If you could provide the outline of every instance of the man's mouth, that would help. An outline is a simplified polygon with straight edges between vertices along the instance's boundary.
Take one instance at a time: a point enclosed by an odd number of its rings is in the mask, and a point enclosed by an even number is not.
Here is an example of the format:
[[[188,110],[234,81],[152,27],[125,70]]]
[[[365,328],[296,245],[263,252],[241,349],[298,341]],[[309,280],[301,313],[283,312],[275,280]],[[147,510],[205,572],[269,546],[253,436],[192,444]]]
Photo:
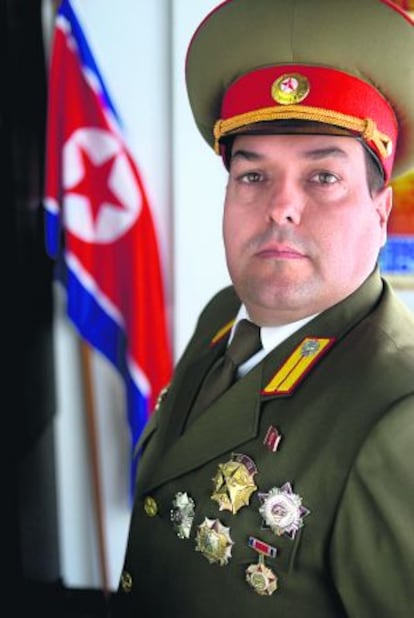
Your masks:
[[[260,247],[256,252],[256,256],[260,258],[287,259],[285,260],[296,259],[301,259],[306,256],[299,250],[289,245],[281,243],[267,243]]]

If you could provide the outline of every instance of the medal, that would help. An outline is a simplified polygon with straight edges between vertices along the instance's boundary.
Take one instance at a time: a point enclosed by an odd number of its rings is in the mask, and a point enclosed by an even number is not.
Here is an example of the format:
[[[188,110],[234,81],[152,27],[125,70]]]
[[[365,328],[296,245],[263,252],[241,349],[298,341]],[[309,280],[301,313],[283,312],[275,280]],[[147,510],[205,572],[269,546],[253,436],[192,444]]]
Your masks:
[[[230,528],[225,526],[217,519],[213,520],[205,518],[203,523],[199,525],[196,537],[196,551],[200,551],[207,560],[211,563],[217,563],[221,566],[226,565],[231,557],[231,553],[233,542],[230,536]]]
[[[218,464],[218,470],[213,479],[214,489],[211,499],[216,501],[219,505],[219,510],[228,510],[235,514],[242,507],[248,505],[251,496],[257,488],[253,480],[254,475],[257,473],[257,468],[252,459],[246,455],[240,454],[233,454],[231,460],[223,464]]]
[[[246,580],[256,593],[262,596],[270,596],[277,589],[278,583],[277,577],[271,569],[267,567],[264,560],[265,556],[274,558],[277,553],[277,549],[253,537],[249,537],[248,543],[250,547],[259,553],[259,558],[258,563],[250,565],[245,572]]]
[[[172,503],[172,507],[170,511],[170,519],[176,532],[177,536],[181,539],[189,538],[194,517],[194,512],[195,504],[192,498],[185,492],[178,492],[175,496]]]
[[[303,517],[311,513],[308,509],[302,505],[302,498],[293,492],[290,483],[286,483],[280,488],[273,488],[267,493],[260,493],[259,497],[261,504],[259,511],[263,518],[265,525],[269,527],[278,536],[286,534],[293,540],[297,532],[303,525]]]

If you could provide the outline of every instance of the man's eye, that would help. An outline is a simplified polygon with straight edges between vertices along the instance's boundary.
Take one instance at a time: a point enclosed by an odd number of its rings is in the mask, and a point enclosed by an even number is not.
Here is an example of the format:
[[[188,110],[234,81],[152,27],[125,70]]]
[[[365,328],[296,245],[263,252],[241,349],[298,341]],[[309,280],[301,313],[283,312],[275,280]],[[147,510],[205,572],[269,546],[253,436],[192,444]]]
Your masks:
[[[310,180],[315,183],[326,185],[334,184],[339,181],[339,177],[334,174],[329,172],[318,172],[312,176]]]
[[[244,183],[251,184],[260,182],[263,178],[263,175],[257,172],[246,172],[248,173],[244,173],[239,176],[239,180]]]

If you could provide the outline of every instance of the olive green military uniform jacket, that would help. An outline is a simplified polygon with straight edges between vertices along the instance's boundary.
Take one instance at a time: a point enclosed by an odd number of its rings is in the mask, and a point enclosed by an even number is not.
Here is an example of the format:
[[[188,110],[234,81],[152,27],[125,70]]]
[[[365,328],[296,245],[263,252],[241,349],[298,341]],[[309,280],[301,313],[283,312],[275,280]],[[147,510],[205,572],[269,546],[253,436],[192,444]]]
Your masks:
[[[243,617],[314,618],[413,618],[414,606],[414,318],[376,272],[354,294],[306,324],[266,356],[263,361],[242,378],[181,434],[183,424],[198,388],[209,367],[226,346],[226,337],[215,336],[237,313],[240,303],[231,287],[220,292],[203,311],[189,345],[178,364],[170,388],[143,433],[134,506],[123,573],[113,615],[117,617],[239,618]],[[234,513],[212,497],[218,467],[240,455],[249,457],[257,469],[250,477],[256,487],[245,505]],[[296,529],[272,530],[258,510],[270,495],[287,490],[296,502]],[[259,553],[248,544],[251,537],[278,551],[275,557],[264,557],[264,566],[273,572],[274,584],[255,589],[246,579],[246,569],[259,563]],[[189,538],[179,538],[180,529],[171,519],[172,502],[180,491],[196,504]],[[226,559],[214,561],[220,550],[212,544],[210,556],[196,538],[218,520],[225,533]],[[309,364],[302,344],[306,338],[318,346],[329,343]],[[287,392],[277,386],[299,359],[303,364],[288,382]],[[277,447],[270,437],[276,431],[282,437]]]

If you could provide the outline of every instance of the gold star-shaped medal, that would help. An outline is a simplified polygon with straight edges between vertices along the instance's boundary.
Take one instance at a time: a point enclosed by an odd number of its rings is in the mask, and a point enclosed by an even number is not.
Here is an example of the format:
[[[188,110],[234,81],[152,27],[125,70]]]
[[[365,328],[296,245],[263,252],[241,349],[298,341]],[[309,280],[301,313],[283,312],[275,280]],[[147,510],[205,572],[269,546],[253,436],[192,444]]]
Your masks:
[[[248,505],[251,496],[257,488],[253,480],[253,476],[257,471],[255,466],[251,459],[244,455],[234,455],[231,460],[223,464],[218,464],[218,470],[213,480],[214,486],[214,490],[211,498],[219,504],[219,510],[228,510],[235,514],[242,507]]]

